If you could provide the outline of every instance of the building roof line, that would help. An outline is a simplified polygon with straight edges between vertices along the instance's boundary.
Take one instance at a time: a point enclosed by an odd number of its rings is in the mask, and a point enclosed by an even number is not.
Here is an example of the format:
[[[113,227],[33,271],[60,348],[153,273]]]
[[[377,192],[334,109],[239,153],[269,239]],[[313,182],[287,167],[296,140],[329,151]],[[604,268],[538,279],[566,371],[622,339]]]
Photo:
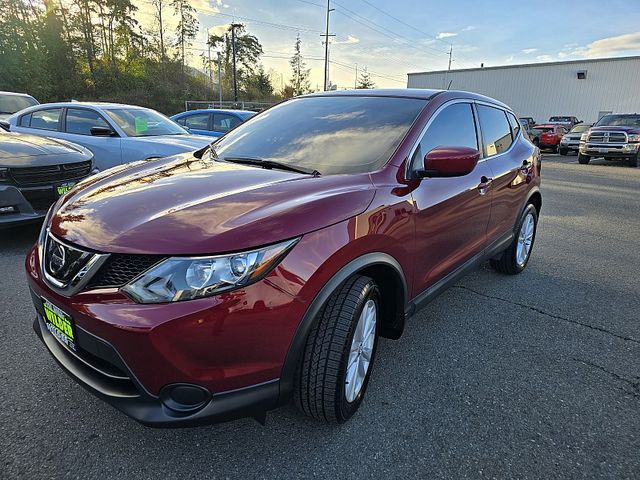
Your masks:
[[[619,61],[640,60],[640,55],[636,56],[614,57],[609,57],[593,59],[571,60],[562,61],[546,62],[524,64],[481,67],[468,68],[464,69],[443,70],[439,70],[415,72],[411,72],[407,74],[409,76],[427,74],[436,74],[477,71],[494,70],[530,67],[540,67],[570,64],[579,64],[600,62]]]

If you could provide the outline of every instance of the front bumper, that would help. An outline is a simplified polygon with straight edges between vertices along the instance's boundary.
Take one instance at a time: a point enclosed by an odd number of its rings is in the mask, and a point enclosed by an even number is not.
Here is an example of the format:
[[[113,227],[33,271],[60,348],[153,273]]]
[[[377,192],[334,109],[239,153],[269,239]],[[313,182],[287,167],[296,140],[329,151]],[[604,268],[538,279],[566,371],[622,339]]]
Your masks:
[[[638,153],[640,148],[640,144],[636,143],[585,143],[580,143],[579,152],[583,155],[594,157],[621,158],[634,158]]]
[[[194,404],[178,405],[170,400],[170,393],[165,395],[171,388],[185,388],[184,384],[168,385],[160,395],[153,395],[145,391],[111,345],[81,329],[76,330],[79,341],[83,343],[86,350],[81,354],[72,352],[55,339],[45,326],[41,312],[37,312],[33,327],[38,336],[62,369],[87,390],[134,419],[145,425],[153,427],[183,427],[196,426],[227,421],[244,417],[254,417],[262,421],[266,412],[276,407],[279,397],[279,381],[275,380],[241,389],[211,395],[203,391],[202,401]],[[109,370],[106,365],[116,366],[121,366]]]
[[[560,148],[562,148],[573,151],[578,151],[579,149],[580,144],[579,140],[573,141],[569,140],[571,141],[560,142]]]

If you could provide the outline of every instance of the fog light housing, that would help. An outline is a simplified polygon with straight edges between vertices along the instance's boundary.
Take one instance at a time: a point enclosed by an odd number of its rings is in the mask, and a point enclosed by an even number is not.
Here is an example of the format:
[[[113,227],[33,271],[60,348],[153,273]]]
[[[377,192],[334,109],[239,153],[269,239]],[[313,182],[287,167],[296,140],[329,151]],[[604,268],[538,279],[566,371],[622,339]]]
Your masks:
[[[211,395],[209,391],[203,387],[197,385],[180,383],[164,386],[160,393],[160,399],[165,407],[178,414],[186,415],[194,413],[203,408],[211,400]]]
[[[6,214],[13,213],[17,212],[17,209],[13,206],[7,206],[3,207],[0,207],[0,214]]]

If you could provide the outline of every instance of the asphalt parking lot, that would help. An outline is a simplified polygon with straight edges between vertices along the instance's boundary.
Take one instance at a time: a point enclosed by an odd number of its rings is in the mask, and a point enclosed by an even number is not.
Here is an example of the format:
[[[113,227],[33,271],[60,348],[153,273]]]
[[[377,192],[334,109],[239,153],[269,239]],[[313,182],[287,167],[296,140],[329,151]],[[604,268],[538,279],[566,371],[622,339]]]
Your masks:
[[[413,318],[400,341],[382,341],[367,397],[357,415],[344,426],[329,427],[307,419],[290,406],[271,413],[264,427],[249,419],[215,426],[180,430],[154,430],[139,425],[86,392],[66,376],[51,359],[31,329],[33,313],[23,273],[23,257],[37,234],[37,226],[0,232],[0,336],[0,403],[0,478],[294,478],[298,477],[547,478],[640,478],[640,338],[638,272],[640,265],[640,170],[598,160],[587,166],[577,164],[576,157],[545,156],[542,169],[544,205],[532,259],[525,273],[512,278],[496,274],[486,265],[461,281]]]

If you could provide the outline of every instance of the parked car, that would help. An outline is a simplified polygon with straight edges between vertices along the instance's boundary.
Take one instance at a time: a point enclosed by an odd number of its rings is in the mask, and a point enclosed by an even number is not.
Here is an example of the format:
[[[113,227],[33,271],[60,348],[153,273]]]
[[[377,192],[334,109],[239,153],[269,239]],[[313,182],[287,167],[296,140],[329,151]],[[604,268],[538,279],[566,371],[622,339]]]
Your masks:
[[[592,125],[584,124],[580,124],[573,127],[569,132],[562,136],[559,147],[559,151],[560,155],[566,155],[570,152],[574,152],[578,153],[580,142],[581,135],[589,129]]]
[[[93,154],[83,147],[63,141],[30,135],[9,132],[3,126],[0,130],[0,228],[43,219],[50,206],[62,195],[72,188],[75,183],[89,175],[93,169]]]
[[[518,119],[521,125],[527,130],[529,130],[535,126],[536,124],[535,120],[531,117],[519,117]]]
[[[567,133],[567,129],[563,126],[558,124],[544,124],[540,125],[536,125],[533,130],[535,137],[535,144],[541,149],[550,149],[554,152],[557,152],[561,138]]]
[[[581,135],[578,160],[580,164],[588,164],[592,157],[602,157],[606,160],[617,159],[624,159],[628,166],[640,167],[640,113],[632,114],[610,114],[604,116],[591,128]]]
[[[582,123],[582,121],[577,119],[575,116],[553,116],[549,118],[548,124],[559,124],[564,126],[568,129],[572,128],[576,125]]]
[[[102,171],[114,166],[135,161],[163,157],[199,149],[211,143],[211,137],[190,134],[186,130],[160,113],[150,109],[136,106],[108,103],[62,102],[38,105],[21,111],[8,119],[13,131],[28,133],[67,140],[84,146],[93,152],[97,168]]]
[[[13,114],[25,108],[35,105],[39,103],[36,99],[29,95],[22,93],[0,91],[0,120],[5,120]]]
[[[264,422],[266,412],[292,399],[305,414],[326,422],[344,422],[356,412],[365,394],[380,337],[398,338],[412,314],[485,259],[502,274],[518,274],[525,269],[532,253],[541,204],[539,151],[523,136],[517,118],[507,106],[490,98],[466,92],[413,89],[322,92],[288,100],[248,120],[205,149],[97,175],[62,199],[46,220],[36,246],[27,255],[26,270],[36,312],[35,330],[58,363],[85,388],[140,422],[153,426],[188,426],[250,416]],[[76,419],[94,414],[75,409]]]
[[[252,111],[236,110],[212,109],[200,109],[179,113],[169,118],[186,128],[192,133],[202,135],[207,135],[215,137],[220,137],[233,128],[245,121],[257,113]]]

